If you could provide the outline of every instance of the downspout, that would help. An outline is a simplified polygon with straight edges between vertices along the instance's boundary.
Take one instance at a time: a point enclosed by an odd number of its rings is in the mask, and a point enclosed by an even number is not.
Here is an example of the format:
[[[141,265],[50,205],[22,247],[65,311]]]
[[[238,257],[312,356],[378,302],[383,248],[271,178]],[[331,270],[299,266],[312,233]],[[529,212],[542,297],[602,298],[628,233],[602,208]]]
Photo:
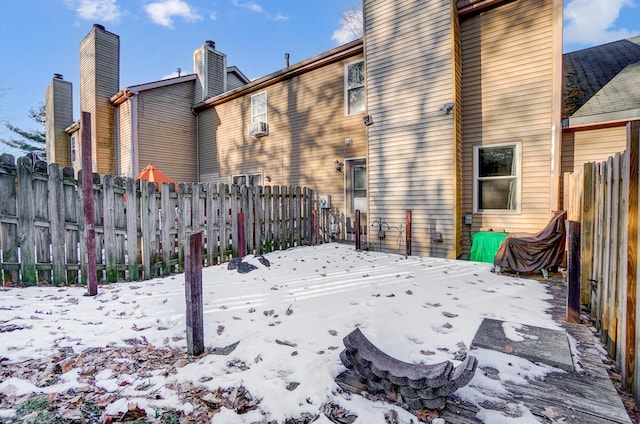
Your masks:
[[[132,93],[132,96],[130,97],[131,103],[131,111],[130,115],[131,123],[131,171],[130,169],[131,174],[130,177],[132,178],[136,176],[139,172],[138,153],[139,153],[138,146],[138,108],[137,93]]]
[[[554,0],[552,4],[553,29],[552,36],[552,96],[551,121],[550,172],[550,187],[549,210],[551,215],[560,208],[560,204],[561,154],[562,148],[562,119],[561,115],[562,103],[562,33],[563,11],[563,4],[562,0]]]
[[[195,139],[196,149],[195,155],[196,159],[196,181],[200,182],[201,178],[200,171],[200,162],[199,139],[199,115],[192,106],[191,110],[195,117],[196,121],[196,135]]]

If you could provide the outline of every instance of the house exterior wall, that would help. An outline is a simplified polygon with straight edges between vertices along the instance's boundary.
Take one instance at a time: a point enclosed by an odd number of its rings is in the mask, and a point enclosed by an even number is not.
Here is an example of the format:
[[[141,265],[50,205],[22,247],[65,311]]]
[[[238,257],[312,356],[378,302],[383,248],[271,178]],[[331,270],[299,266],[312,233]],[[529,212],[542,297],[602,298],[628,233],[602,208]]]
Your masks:
[[[57,163],[63,166],[71,166],[70,149],[70,139],[65,129],[73,123],[72,84],[68,81],[64,81],[61,76],[56,75],[46,89],[45,98],[45,129],[47,160],[50,163]]]
[[[369,224],[376,220],[387,222],[391,228],[404,228],[406,209],[412,210],[412,251],[416,254],[444,257],[457,257],[459,238],[457,224],[460,209],[457,190],[459,162],[459,113],[455,110],[448,114],[440,110],[443,104],[455,102],[459,95],[459,54],[456,31],[457,15],[454,2],[443,0],[424,2],[390,2],[382,0],[364,0],[367,112],[373,118],[373,124],[367,127],[369,143],[368,160],[370,205]],[[402,239],[396,236],[397,231],[390,230],[382,243],[382,249],[403,250]],[[371,240],[370,246],[377,247],[377,240]]]
[[[366,157],[365,132],[361,114],[345,117],[344,92],[344,64],[362,58],[361,50],[358,54],[265,86],[259,86],[238,97],[200,111],[198,116],[200,175],[201,182],[230,183],[232,174],[261,173],[264,185],[282,186],[297,185],[312,188],[319,194],[330,194],[336,214],[344,214],[344,174],[336,171],[335,162],[357,157],[362,158]],[[254,139],[248,135],[248,125],[251,121],[251,95],[267,91],[267,116],[269,135]],[[344,145],[347,138],[353,140],[350,146]]]
[[[554,114],[554,62],[556,53],[555,46],[555,0],[542,0],[534,2],[517,0],[461,20],[463,112],[463,183],[464,213],[473,214],[473,224],[469,230],[473,233],[484,227],[503,228],[510,232],[536,232],[545,226],[550,217],[550,192],[555,189],[549,176],[555,172],[552,167],[552,128],[561,124]],[[519,141],[521,167],[520,192],[520,212],[491,212],[473,213],[473,147]]]
[[[80,110],[91,113],[92,150],[93,171],[102,174],[114,174],[115,168],[114,133],[114,120],[113,107],[109,101],[110,97],[119,91],[119,36],[107,31],[100,25],[96,24],[80,44]]]
[[[116,175],[134,177],[132,162],[133,157],[132,152],[131,113],[131,99],[118,105],[115,110],[116,140],[116,165],[117,163]]]
[[[626,126],[619,126],[615,127],[594,129],[579,131],[565,130],[563,133],[562,156],[562,172],[571,172],[576,168],[582,168],[583,163],[592,162],[599,162],[606,161],[610,156],[614,156],[618,152],[622,152],[626,150],[627,140],[627,131]]]
[[[137,95],[138,135],[138,168],[135,173],[139,173],[146,165],[152,164],[177,182],[197,182],[196,119],[192,111],[194,92],[194,81],[187,81],[182,83],[169,85],[151,90],[142,91]]]

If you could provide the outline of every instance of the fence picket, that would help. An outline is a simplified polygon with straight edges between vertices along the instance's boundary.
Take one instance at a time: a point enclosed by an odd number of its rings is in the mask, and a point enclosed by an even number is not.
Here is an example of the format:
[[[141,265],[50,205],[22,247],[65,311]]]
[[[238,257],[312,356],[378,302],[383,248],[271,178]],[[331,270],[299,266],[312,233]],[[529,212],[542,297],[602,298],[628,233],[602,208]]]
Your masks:
[[[312,219],[314,208],[313,189],[290,186],[248,186],[180,183],[176,189],[164,183],[159,191],[155,183],[105,175],[92,174],[96,244],[96,271],[99,280],[105,282],[146,279],[183,271],[186,241],[191,233],[205,231],[207,249],[201,253],[207,266],[223,262],[238,254],[238,212],[245,213],[245,252],[263,253],[313,243]],[[75,179],[74,169],[20,158],[16,166],[12,155],[0,155],[0,239],[0,274],[3,284],[87,284],[86,236],[81,171]]]
[[[33,184],[32,163],[27,157],[21,157],[18,161],[17,167],[18,187],[18,195],[17,199],[18,211],[18,232],[20,240],[20,247],[19,247],[21,267],[21,278],[18,280],[23,284],[33,284],[37,283],[35,247],[35,220],[34,199]]]
[[[65,283],[67,279],[65,265],[65,229],[64,202],[65,198],[63,192],[63,177],[62,170],[58,164],[51,164],[49,167],[48,192],[48,199],[52,256],[53,268],[53,284],[57,285]]]
[[[102,198],[104,210],[104,224],[103,229],[105,265],[105,278],[108,283],[112,283],[117,281],[116,252],[115,217],[115,203],[114,180],[111,175],[105,175],[103,179],[103,196]]]

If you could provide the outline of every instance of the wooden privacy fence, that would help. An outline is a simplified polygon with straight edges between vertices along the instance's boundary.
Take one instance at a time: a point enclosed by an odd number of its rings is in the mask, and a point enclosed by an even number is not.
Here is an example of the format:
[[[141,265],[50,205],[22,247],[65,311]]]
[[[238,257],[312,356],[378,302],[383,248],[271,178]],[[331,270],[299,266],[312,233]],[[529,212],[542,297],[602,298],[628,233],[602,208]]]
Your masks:
[[[173,184],[163,184],[159,192],[155,183],[105,175],[101,183],[99,175],[93,174],[93,187],[98,281],[105,282],[146,279],[182,271],[189,234],[202,231],[204,235],[202,259],[206,265],[221,263],[243,251],[261,253],[319,242],[313,190],[299,187],[259,186],[253,187],[219,184],[179,183],[176,192]],[[73,169],[40,162],[33,164],[27,157],[19,158],[16,166],[13,156],[5,154],[0,157],[0,270],[4,284],[67,283],[86,283],[86,249],[81,178],[75,179]],[[244,230],[245,241],[241,244],[240,230]]]
[[[637,311],[638,213],[638,147],[640,122],[631,122],[627,128],[627,149],[600,163],[587,163],[573,173],[566,173],[564,177],[564,207],[568,210],[568,220],[579,221],[581,226],[580,245],[581,266],[580,271],[581,303],[589,308],[593,321],[610,356],[616,360],[617,367],[621,372],[625,389],[633,391],[636,401],[640,401],[640,362],[637,357],[636,340],[640,340],[639,328],[636,324]]]

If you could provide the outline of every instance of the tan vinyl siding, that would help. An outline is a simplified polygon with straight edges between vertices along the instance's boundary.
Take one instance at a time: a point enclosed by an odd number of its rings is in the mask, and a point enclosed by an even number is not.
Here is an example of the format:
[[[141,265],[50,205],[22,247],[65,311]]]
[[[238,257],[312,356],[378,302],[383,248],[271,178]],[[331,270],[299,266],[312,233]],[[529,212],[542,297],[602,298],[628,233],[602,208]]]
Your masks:
[[[344,111],[344,64],[362,58],[358,55],[274,84],[202,111],[198,116],[200,141],[200,180],[229,183],[231,175],[249,173],[262,173],[263,178],[269,176],[272,181],[264,181],[266,185],[298,185],[312,188],[319,194],[331,194],[335,212],[344,213],[344,174],[335,171],[335,162],[347,158],[366,157],[365,133],[361,115],[346,117]],[[251,95],[267,91],[269,135],[258,139],[249,137],[247,127],[251,120]],[[345,146],[345,138],[352,138],[352,146]]]
[[[71,166],[70,147],[70,140],[68,135],[64,130],[73,123],[72,87],[72,83],[55,77],[47,87],[45,98],[45,112],[46,120],[45,129],[46,139],[47,161],[50,163],[57,163],[63,166]]]
[[[394,2],[373,0],[365,2],[365,47],[366,57],[367,113],[373,117],[373,124],[368,127],[369,149],[368,153],[370,206],[369,220],[383,220],[396,229],[404,226],[406,209],[412,209],[412,248],[414,253],[446,257],[456,257],[458,238],[456,224],[458,211],[456,187],[458,162],[456,139],[459,134],[455,113],[447,115],[438,109],[443,103],[455,102],[458,95],[456,68],[455,12],[451,1],[419,2]],[[404,250],[404,246],[398,244],[396,235],[391,233],[383,242],[383,249]],[[437,232],[443,234],[444,242],[431,242],[431,235]]]
[[[563,134],[562,161],[562,172],[570,172],[576,167],[582,167],[583,163],[605,161],[611,156],[626,149],[626,126],[572,132],[567,130]]]
[[[117,175],[124,176],[134,177],[132,170],[132,162],[131,115],[131,101],[127,100],[119,105],[116,110],[116,125],[117,164],[118,164]]]
[[[119,39],[117,35],[95,26],[82,41],[80,47],[80,109],[91,113],[92,149],[92,155],[94,171],[103,174],[113,174],[115,170],[114,137],[114,120],[113,107],[109,101],[110,97],[119,91]]]
[[[190,81],[143,91],[138,94],[138,172],[151,163],[177,182],[197,182],[196,157],[196,120],[191,109],[194,92],[194,84]]]
[[[473,146],[489,146],[494,143],[520,142],[521,176],[521,214],[484,212],[474,215],[471,231],[476,232],[481,227],[505,228],[508,232],[536,232],[545,226],[550,217],[549,204],[551,153],[552,104],[553,92],[553,0],[542,0],[534,2],[517,0],[463,20],[461,26],[463,84],[463,160],[466,165],[463,172],[464,213],[473,213]]]

